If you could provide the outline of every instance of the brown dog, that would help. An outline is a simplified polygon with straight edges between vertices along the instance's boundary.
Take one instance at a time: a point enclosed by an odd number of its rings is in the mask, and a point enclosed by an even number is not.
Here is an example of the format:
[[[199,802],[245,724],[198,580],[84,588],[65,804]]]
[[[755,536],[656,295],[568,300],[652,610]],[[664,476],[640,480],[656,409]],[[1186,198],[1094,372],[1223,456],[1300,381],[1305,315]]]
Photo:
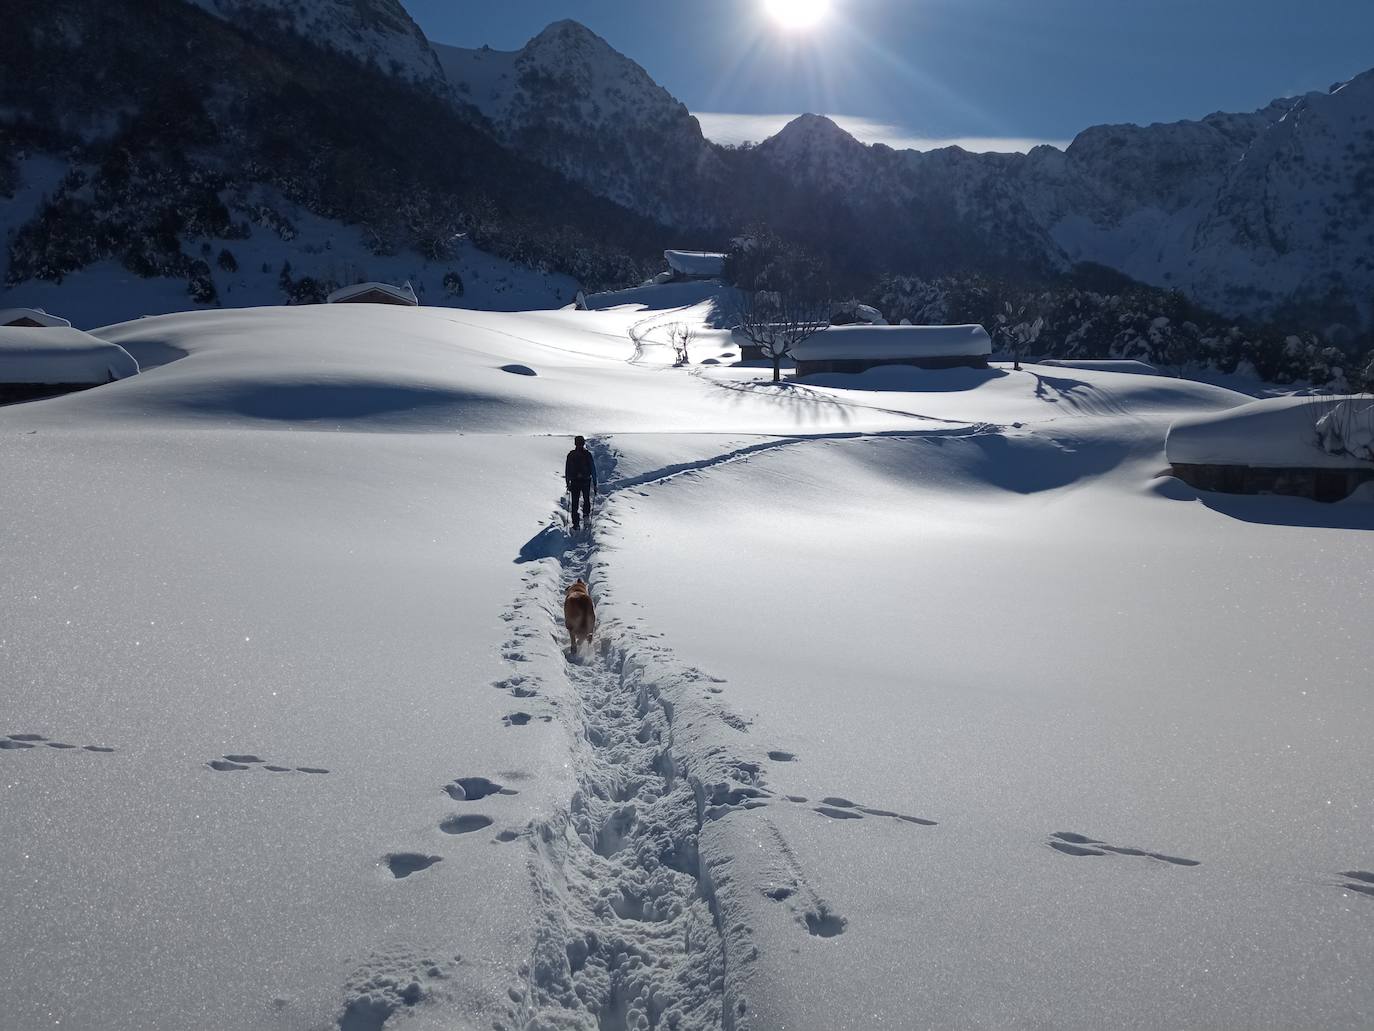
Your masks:
[[[566,625],[570,634],[572,651],[576,652],[583,641],[590,642],[594,633],[596,621],[594,605],[585,582],[579,579],[566,590],[564,608]]]

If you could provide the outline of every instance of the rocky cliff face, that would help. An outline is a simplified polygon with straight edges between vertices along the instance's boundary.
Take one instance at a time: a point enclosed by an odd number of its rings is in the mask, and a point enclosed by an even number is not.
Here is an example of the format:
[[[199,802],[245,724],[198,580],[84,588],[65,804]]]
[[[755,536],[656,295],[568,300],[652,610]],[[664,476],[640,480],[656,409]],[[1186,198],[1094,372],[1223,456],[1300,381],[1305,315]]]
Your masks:
[[[290,31],[318,45],[375,66],[382,72],[441,92],[447,88],[446,78],[425,35],[398,0],[186,0],[227,21],[249,28],[266,24],[277,30]]]

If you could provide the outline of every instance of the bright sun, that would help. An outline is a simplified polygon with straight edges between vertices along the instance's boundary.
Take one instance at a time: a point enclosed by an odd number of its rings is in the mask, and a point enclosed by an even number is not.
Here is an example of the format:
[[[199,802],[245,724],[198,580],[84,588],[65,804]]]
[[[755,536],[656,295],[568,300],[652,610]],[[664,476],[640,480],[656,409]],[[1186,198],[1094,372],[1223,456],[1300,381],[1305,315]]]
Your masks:
[[[770,16],[781,25],[789,29],[804,29],[812,27],[821,21],[830,9],[829,0],[764,0],[764,6]]]

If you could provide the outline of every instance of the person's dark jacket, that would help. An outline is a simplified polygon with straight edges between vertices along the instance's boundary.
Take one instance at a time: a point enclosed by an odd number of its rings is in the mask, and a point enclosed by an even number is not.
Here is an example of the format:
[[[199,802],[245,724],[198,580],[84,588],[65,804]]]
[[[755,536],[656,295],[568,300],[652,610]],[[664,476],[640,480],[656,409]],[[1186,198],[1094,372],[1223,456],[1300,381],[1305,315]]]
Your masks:
[[[589,449],[574,449],[568,453],[565,465],[565,479],[569,486],[576,484],[595,486],[597,482],[597,475],[594,459]]]

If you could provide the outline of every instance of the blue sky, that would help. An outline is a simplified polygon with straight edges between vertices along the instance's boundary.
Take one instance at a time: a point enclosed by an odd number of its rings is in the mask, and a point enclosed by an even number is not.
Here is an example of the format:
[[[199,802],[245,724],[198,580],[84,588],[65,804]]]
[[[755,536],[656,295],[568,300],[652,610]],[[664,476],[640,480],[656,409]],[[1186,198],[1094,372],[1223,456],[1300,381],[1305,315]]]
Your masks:
[[[1374,66],[1374,0],[887,0],[834,0],[825,23],[809,32],[784,31],[762,12],[762,0],[566,0],[506,0],[501,4],[465,0],[401,0],[433,41],[514,50],[548,23],[565,17],[579,20],[637,62],[696,114],[775,115],[813,111],[850,117],[850,128],[871,138],[1065,140],[1092,124],[1122,121],[1143,123],[1199,117],[1209,112],[1254,110],[1276,97],[1325,87]],[[722,119],[712,122],[708,134],[760,137],[772,122]]]

